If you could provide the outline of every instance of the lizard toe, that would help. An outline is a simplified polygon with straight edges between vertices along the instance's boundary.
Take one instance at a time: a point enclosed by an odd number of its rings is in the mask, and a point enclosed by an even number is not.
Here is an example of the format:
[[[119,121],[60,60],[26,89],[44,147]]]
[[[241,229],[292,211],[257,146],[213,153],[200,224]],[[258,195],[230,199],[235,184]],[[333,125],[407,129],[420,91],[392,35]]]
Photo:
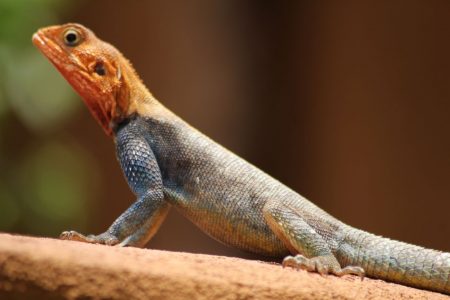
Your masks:
[[[307,258],[304,256],[299,254],[295,256],[288,256],[283,260],[282,265],[284,267],[291,267],[298,270],[299,269],[305,270],[311,272],[316,272],[322,275],[332,274],[340,277],[346,275],[350,274],[359,276],[364,279],[365,273],[362,267],[354,266],[348,266],[342,269],[339,263],[334,256],[330,255],[319,256],[311,258]]]
[[[348,266],[344,268],[343,268],[336,272],[332,272],[337,276],[351,275],[355,275],[361,277],[361,280],[363,280],[365,276],[365,272],[364,269],[358,266]]]
[[[298,270],[299,269],[305,270],[311,272],[317,271],[316,270],[316,266],[314,262],[314,261],[303,256],[303,255],[298,254],[295,256],[288,256],[283,260],[282,265],[284,267],[291,267]]]
[[[107,232],[103,233],[99,235],[90,235],[86,236],[82,234],[75,231],[65,231],[60,234],[60,239],[65,240],[77,241],[81,242],[97,244],[112,245],[118,244],[119,240],[113,235]]]
[[[65,231],[60,234],[59,238],[63,240],[70,240],[74,241],[87,242],[87,240],[88,238],[82,234],[79,233],[75,231]]]

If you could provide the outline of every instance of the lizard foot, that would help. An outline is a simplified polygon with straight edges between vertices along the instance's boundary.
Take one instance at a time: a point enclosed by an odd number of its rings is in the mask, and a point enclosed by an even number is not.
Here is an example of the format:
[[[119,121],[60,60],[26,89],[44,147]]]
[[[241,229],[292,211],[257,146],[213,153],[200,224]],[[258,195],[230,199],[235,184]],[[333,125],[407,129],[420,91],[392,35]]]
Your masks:
[[[292,267],[296,269],[300,269],[305,270],[311,272],[317,272],[322,275],[333,274],[340,277],[344,275],[351,274],[359,276],[363,279],[365,275],[363,268],[356,266],[349,266],[342,268],[334,256],[330,255],[324,256],[319,256],[312,258],[307,258],[302,255],[298,254],[295,256],[288,256],[283,260],[282,265],[284,267]]]
[[[119,241],[116,237],[111,234],[107,232],[103,233],[99,235],[90,235],[86,236],[75,231],[65,231],[60,234],[60,239],[67,240],[77,241],[96,244],[113,245],[115,245],[119,243]]]

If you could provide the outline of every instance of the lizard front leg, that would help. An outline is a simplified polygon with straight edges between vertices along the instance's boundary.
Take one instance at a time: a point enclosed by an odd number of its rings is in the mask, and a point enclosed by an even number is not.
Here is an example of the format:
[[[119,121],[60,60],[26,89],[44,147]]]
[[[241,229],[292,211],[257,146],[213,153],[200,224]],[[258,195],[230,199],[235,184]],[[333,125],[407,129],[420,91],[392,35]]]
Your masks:
[[[117,155],[126,178],[131,189],[137,196],[137,200],[123,213],[114,222],[107,231],[99,235],[90,235],[86,236],[74,231],[67,231],[62,233],[60,237],[67,240],[73,240],[91,243],[97,243],[111,245],[118,244],[122,246],[142,246],[149,241],[156,232],[167,214],[170,205],[164,200],[163,187],[160,170],[152,150],[143,136],[135,129],[131,126],[127,124],[118,131],[116,138],[116,145]]]
[[[268,201],[263,209],[264,217],[269,226],[279,239],[283,241],[288,249],[297,256],[287,256],[283,261],[283,267],[288,266],[313,272],[317,272],[321,274],[333,274],[339,276],[347,274],[354,274],[363,277],[365,272],[362,268],[355,266],[348,266],[343,269],[333,254],[331,247],[323,235],[332,235],[326,232],[318,233],[302,216],[302,210],[306,210],[296,203],[290,203],[287,201]],[[320,218],[315,221],[320,222]]]

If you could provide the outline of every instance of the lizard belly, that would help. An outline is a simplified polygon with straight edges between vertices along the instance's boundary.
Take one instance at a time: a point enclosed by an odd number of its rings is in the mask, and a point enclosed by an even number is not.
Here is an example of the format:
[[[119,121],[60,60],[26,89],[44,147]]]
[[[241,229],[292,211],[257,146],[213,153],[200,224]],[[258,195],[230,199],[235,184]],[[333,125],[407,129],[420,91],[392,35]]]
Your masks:
[[[253,211],[250,206],[244,204],[250,202],[240,198],[240,201],[229,201],[232,199],[215,199],[208,197],[207,193],[199,193],[203,195],[190,195],[179,189],[178,188],[165,189],[166,200],[171,203],[178,211],[211,237],[222,243],[247,251],[273,257],[282,257],[290,253],[284,245],[282,241],[277,238],[267,225],[262,214],[262,208]]]

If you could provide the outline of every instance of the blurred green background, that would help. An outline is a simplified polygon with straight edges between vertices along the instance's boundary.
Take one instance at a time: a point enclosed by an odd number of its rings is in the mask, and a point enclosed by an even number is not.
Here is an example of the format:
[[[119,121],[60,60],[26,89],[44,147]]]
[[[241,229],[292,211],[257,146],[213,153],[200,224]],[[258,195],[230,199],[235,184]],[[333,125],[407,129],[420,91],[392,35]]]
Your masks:
[[[39,27],[68,22],[79,22],[89,27],[103,39],[117,46],[132,62],[149,88],[164,104],[200,130],[296,190],[348,224],[382,235],[433,248],[450,251],[450,155],[450,83],[449,1],[427,1],[276,1],[201,0],[189,1],[113,1],[1,0],[0,9],[0,231],[32,235],[56,237],[61,231],[71,229],[87,233],[101,233],[134,199],[127,186],[115,157],[113,144],[91,117],[76,94],[47,60],[32,45],[31,36]],[[148,247],[164,249],[228,255],[249,256],[212,240],[173,211]]]
[[[64,127],[78,110],[80,105],[70,87],[54,69],[30,43],[30,35],[39,27],[58,22],[63,14],[75,8],[75,2],[49,0],[22,1],[6,0],[0,2],[0,71],[1,75],[0,90],[0,184],[0,230],[33,234],[55,236],[62,226],[69,226],[75,222],[82,228],[86,228],[88,203],[96,201],[98,174],[94,158],[77,141]]]

